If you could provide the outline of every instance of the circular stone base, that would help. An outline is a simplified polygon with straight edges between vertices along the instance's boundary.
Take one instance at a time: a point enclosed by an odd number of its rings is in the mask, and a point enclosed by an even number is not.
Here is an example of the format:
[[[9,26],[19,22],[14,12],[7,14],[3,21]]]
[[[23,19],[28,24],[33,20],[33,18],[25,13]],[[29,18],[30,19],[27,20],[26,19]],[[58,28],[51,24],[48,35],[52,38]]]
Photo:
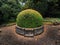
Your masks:
[[[44,26],[42,26],[35,28],[22,28],[18,26],[16,26],[16,33],[17,33],[24,36],[31,37],[41,34],[43,31],[44,33]]]

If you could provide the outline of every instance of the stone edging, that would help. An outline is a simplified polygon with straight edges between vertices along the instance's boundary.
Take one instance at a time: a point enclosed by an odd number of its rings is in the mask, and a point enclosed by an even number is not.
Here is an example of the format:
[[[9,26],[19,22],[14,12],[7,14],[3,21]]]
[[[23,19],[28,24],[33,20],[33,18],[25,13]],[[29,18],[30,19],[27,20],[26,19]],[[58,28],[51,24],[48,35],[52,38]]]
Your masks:
[[[35,28],[24,28],[17,26],[16,27],[16,33],[20,34],[21,35],[30,37],[33,36],[41,34],[43,31],[44,33],[44,26],[39,27]]]

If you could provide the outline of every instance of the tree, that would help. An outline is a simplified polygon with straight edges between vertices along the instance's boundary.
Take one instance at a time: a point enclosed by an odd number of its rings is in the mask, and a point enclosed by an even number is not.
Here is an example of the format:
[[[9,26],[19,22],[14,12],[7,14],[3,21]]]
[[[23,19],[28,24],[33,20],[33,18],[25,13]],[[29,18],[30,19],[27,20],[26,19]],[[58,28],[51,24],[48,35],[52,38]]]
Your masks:
[[[27,9],[30,8],[34,9],[38,11],[43,15],[44,15],[47,9],[47,7],[48,5],[46,0],[27,0],[24,7],[23,8],[23,9]]]
[[[59,15],[60,15],[59,11],[60,12],[59,10],[60,6],[60,1],[58,0],[28,0],[24,3],[26,4],[24,5],[23,9],[27,9],[30,8],[34,9],[38,11],[45,17],[60,17]]]
[[[60,17],[60,12],[59,14],[60,10],[59,8],[60,8],[58,1],[59,2],[58,0],[54,0],[49,2],[48,3],[47,15],[44,16],[51,17]]]
[[[14,20],[16,19],[17,15],[21,10],[21,5],[20,4],[15,1],[17,0],[0,0],[0,23],[5,22],[11,20],[15,19]]]

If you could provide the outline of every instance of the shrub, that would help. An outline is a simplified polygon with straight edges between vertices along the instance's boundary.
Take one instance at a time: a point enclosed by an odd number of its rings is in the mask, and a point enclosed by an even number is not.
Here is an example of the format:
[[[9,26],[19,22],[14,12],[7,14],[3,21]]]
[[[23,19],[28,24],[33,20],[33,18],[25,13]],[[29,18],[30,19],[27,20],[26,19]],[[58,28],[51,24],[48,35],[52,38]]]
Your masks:
[[[21,27],[27,28],[31,28],[40,27],[43,23],[43,19],[40,13],[36,11],[31,9],[26,9],[28,10],[25,10],[19,13],[17,17],[17,25]]]

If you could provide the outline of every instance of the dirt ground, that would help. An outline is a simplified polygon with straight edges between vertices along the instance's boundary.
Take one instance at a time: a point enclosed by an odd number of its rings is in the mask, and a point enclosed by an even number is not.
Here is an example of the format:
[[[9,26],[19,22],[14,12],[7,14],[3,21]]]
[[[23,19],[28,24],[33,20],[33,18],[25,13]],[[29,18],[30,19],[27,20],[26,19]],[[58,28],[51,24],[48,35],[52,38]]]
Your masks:
[[[25,37],[16,33],[15,31],[16,29],[15,30],[16,25],[12,25],[12,26],[1,27],[0,30],[0,45],[60,45],[60,25],[56,26],[48,25],[44,25],[44,32],[41,34],[37,36],[31,37]]]

